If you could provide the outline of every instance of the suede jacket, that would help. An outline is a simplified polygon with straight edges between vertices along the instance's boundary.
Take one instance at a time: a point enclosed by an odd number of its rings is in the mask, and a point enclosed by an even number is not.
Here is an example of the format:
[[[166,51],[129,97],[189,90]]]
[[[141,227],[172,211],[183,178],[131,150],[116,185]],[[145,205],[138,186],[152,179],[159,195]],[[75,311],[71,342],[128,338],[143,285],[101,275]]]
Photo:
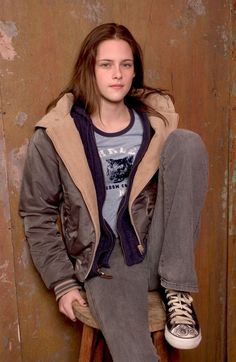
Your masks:
[[[94,178],[83,137],[77,126],[78,118],[74,120],[71,115],[74,98],[72,94],[66,94],[59,101],[55,107],[36,124],[36,130],[30,142],[25,164],[20,200],[20,213],[24,220],[25,232],[33,261],[44,282],[49,289],[54,288],[57,299],[70,290],[76,288],[89,276],[99,274],[99,266],[96,257],[103,234],[101,219],[101,208]],[[141,261],[146,249],[146,239],[156,199],[157,183],[155,176],[159,167],[161,150],[168,135],[178,126],[178,116],[169,97],[156,94],[148,97],[151,106],[164,116],[169,124],[165,125],[162,118],[142,115],[150,125],[153,135],[145,150],[138,159],[132,175],[132,180],[127,191],[127,196],[123,216],[120,220],[121,225],[120,230],[121,234],[125,226],[121,221],[129,219],[135,237],[134,243],[129,244],[129,233],[125,234],[122,241],[124,254],[128,266]]]

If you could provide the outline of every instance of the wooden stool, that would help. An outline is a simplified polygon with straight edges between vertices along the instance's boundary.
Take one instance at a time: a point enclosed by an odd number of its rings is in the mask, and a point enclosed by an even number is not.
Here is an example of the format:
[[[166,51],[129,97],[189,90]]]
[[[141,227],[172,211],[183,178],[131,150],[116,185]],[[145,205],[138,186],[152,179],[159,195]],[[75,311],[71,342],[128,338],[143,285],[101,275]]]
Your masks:
[[[108,360],[104,358],[104,350],[105,342],[97,323],[91,314],[89,307],[83,307],[78,302],[74,302],[73,307],[76,318],[83,323],[83,327],[79,358],[79,362],[105,362]],[[164,310],[162,306],[160,295],[156,290],[148,293],[148,299],[149,309],[148,313],[149,321],[149,328],[153,341],[155,347],[162,362],[175,362],[179,361],[179,355],[177,350],[170,347],[165,340],[164,334],[165,320],[166,318]],[[82,291],[80,293],[86,301],[86,293]]]

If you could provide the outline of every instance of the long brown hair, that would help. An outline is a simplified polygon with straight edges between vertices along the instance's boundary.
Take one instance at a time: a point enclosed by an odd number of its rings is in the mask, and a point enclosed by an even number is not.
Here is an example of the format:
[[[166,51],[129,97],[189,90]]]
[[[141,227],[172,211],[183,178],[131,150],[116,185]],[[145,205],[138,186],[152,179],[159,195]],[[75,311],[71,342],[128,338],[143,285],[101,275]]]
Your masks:
[[[134,70],[135,74],[130,91],[129,91],[124,100],[125,104],[129,107],[142,112],[146,112],[151,114],[160,116],[166,124],[166,119],[145,102],[145,98],[151,93],[167,94],[169,95],[167,91],[159,88],[153,88],[145,85],[144,82],[143,57],[141,48],[130,32],[125,26],[114,23],[107,23],[98,26],[89,33],[84,40],[81,46],[77,60],[74,67],[71,79],[67,87],[60,93],[58,97],[49,104],[46,110],[47,112],[56,105],[57,101],[66,93],[72,93],[74,96],[74,103],[78,100],[82,103],[87,113],[90,114],[99,108],[99,95],[96,83],[95,74],[94,70],[98,46],[102,41],[113,39],[120,39],[126,41],[130,46],[133,54],[134,62]]]

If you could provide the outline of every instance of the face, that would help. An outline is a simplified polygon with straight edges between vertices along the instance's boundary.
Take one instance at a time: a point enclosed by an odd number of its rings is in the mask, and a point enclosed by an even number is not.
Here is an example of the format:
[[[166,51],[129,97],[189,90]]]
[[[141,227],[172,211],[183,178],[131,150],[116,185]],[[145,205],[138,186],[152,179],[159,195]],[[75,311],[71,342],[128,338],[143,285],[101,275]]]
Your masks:
[[[124,98],[130,90],[135,73],[134,72],[134,64],[132,51],[129,45],[126,41],[118,39],[114,39],[110,40],[107,40],[100,43],[97,49],[97,53],[95,67],[95,76],[96,82],[101,98],[101,102],[115,103],[119,103],[123,102]]]

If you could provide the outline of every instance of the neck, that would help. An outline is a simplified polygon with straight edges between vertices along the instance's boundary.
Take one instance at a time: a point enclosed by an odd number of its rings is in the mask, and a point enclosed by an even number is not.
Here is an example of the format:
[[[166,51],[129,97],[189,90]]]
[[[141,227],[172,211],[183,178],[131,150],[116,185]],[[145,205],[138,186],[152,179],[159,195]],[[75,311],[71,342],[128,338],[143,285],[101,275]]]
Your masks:
[[[95,126],[100,129],[107,132],[117,132],[127,127],[130,121],[130,115],[128,109],[124,103],[125,102],[119,103],[114,103],[104,104],[104,102],[102,102],[100,108],[100,114],[99,111],[94,112],[91,116],[92,121]]]

